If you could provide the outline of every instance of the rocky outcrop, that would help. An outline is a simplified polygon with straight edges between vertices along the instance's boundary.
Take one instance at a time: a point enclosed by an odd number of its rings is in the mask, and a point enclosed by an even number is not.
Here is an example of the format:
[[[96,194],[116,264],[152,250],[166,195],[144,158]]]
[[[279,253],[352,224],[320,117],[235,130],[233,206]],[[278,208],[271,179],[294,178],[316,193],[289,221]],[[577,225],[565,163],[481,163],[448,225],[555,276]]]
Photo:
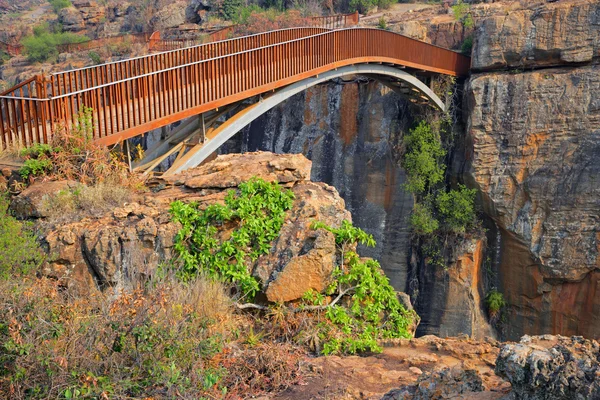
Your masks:
[[[271,182],[280,182],[290,188],[295,196],[294,204],[278,237],[274,243],[272,253],[259,259],[252,271],[261,281],[263,290],[270,301],[289,301],[299,299],[310,289],[322,291],[328,284],[337,261],[335,240],[332,234],[324,230],[313,230],[310,226],[313,221],[319,220],[335,227],[351,217],[337,191],[326,184],[309,182],[311,162],[301,155],[276,155],[268,153],[248,153],[243,155],[223,155],[204,165],[165,179],[158,193],[148,194],[131,203],[115,209],[108,215],[97,218],[88,217],[52,228],[43,236],[48,259],[42,273],[60,280],[66,287],[85,293],[108,289],[119,290],[134,287],[151,277],[160,265],[176,256],[173,250],[174,242],[179,226],[170,219],[169,206],[173,200],[196,201],[202,209],[211,204],[223,202],[228,190],[234,189],[241,183],[255,176]],[[28,199],[38,192],[38,185],[34,185],[21,195]]]
[[[516,399],[531,400],[549,400],[594,399],[600,398],[600,346],[595,340],[587,340],[580,337],[565,337],[548,335],[540,337],[523,337],[519,344],[506,344],[502,346],[496,365],[495,373],[510,381]]]
[[[48,210],[45,203],[49,198],[49,196],[56,196],[60,191],[73,189],[79,184],[74,181],[53,181],[36,184],[28,187],[12,199],[10,207],[15,216],[20,219],[39,218],[48,217]]]
[[[475,237],[462,240],[451,245],[452,254],[448,256],[446,267],[437,265],[427,258],[419,260],[417,256],[420,249],[414,249],[411,261],[414,278],[418,283],[418,288],[412,290],[416,308],[422,320],[416,332],[420,335],[435,334],[443,337],[465,334],[475,338],[482,338],[495,335],[494,329],[490,325],[484,311],[483,298],[484,283],[485,277],[484,255],[486,244],[485,239]]]
[[[476,370],[472,369],[465,369],[459,365],[452,367],[448,367],[440,368],[420,376],[416,384],[406,389],[397,389],[389,392],[380,400],[403,400],[407,399],[418,400],[439,400],[451,398],[463,398],[479,396],[484,390],[482,378]]]
[[[482,19],[477,25],[477,33],[473,51],[472,67],[477,70],[487,70],[503,68],[533,68],[571,64],[587,63],[597,58],[600,51],[600,5],[597,1],[587,0],[557,2],[505,13]]]
[[[467,87],[469,115],[468,135],[473,147],[468,172],[471,181],[481,192],[484,210],[498,225],[502,236],[499,282],[507,300],[512,306],[508,331],[509,337],[547,332],[595,336],[600,328],[600,318],[596,310],[600,301],[596,284],[600,260],[600,243],[597,231],[600,212],[600,187],[597,183],[600,165],[592,161],[600,155],[600,95],[600,75],[598,68],[590,66],[576,69],[555,69],[517,74],[500,73],[481,75],[472,78]]]
[[[65,31],[78,33],[84,31],[86,28],[85,22],[80,12],[74,7],[68,7],[62,9],[58,11],[58,20],[62,26]]]

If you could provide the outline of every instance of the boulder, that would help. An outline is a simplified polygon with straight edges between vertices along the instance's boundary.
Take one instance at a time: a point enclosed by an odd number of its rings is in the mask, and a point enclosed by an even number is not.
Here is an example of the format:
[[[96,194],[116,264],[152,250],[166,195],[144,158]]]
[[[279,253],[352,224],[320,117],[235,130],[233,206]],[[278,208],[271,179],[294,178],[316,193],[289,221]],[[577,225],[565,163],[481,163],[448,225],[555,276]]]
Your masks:
[[[588,340],[581,337],[568,337],[546,335],[539,337],[524,336],[518,344],[504,344],[501,348],[496,364],[495,373],[508,380],[511,384],[515,397],[524,400],[553,400],[596,399],[600,398],[600,345],[594,340]]]
[[[48,216],[48,210],[45,209],[44,203],[50,196],[55,195],[61,191],[73,189],[80,184],[75,181],[66,181],[37,182],[28,187],[12,199],[10,207],[18,219],[41,218]]]
[[[298,300],[308,289],[323,290],[327,285],[336,262],[336,247],[333,235],[325,230],[313,230],[310,226],[315,219],[332,226],[339,226],[344,219],[350,220],[350,213],[345,210],[345,203],[334,188],[324,184],[309,182],[311,162],[303,156],[294,154],[282,155],[258,152],[239,155],[220,156],[203,166],[191,169],[182,174],[168,178],[165,184],[170,186],[156,193],[148,193],[139,199],[98,218],[84,218],[76,222],[67,223],[51,228],[44,236],[44,244],[49,256],[43,270],[44,274],[60,280],[66,286],[80,292],[88,293],[96,290],[110,288],[117,290],[131,288],[153,274],[161,263],[172,258],[174,242],[179,226],[171,221],[169,206],[174,200],[196,201],[200,208],[223,202],[228,190],[236,188],[238,184],[254,176],[270,181],[282,181],[294,192],[295,199],[292,209],[287,212],[286,221],[273,245],[271,254],[261,257],[253,268],[254,275],[260,278],[268,299],[274,301]],[[219,233],[220,237],[229,235],[226,225]],[[32,187],[20,197],[34,196]]]
[[[80,32],[86,29],[85,24],[82,14],[74,7],[68,7],[60,10],[58,12],[59,21],[62,25],[64,30],[68,32]]]
[[[337,264],[335,238],[331,233],[323,229],[315,230],[310,227],[314,221],[320,221],[338,228],[343,220],[351,220],[351,215],[345,208],[344,201],[333,187],[321,183],[301,182],[292,188],[296,198],[293,207],[289,212],[286,221],[269,255],[260,258],[257,262],[253,273],[262,281],[268,301],[289,301],[299,299],[310,289],[321,291],[325,289],[329,283],[332,271]],[[289,165],[289,163],[278,163],[278,165]]]

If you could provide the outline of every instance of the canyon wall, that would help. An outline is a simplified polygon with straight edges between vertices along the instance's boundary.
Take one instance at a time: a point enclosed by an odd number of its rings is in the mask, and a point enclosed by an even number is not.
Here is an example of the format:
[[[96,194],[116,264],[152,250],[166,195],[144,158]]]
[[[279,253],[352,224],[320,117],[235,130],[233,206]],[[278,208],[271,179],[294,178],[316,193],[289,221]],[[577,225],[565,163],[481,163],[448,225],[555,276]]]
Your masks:
[[[466,88],[468,142],[472,143],[466,173],[467,179],[480,190],[483,209],[497,224],[501,237],[497,284],[510,305],[504,331],[512,340],[523,334],[559,333],[566,335],[577,334],[596,338],[600,328],[600,293],[598,289],[600,238],[598,231],[600,211],[600,101],[600,67],[596,64],[600,42],[600,4],[589,1],[574,1],[553,4],[480,20],[477,26],[473,56],[473,68],[484,73],[474,73]]]

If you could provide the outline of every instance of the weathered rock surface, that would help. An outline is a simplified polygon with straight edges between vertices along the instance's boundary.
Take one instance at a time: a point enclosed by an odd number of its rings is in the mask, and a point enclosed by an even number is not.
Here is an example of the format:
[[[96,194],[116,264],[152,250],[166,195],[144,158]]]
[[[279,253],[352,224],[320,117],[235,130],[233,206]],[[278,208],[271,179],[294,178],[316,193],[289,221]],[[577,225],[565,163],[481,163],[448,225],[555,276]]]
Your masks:
[[[236,188],[238,184],[254,176],[270,181],[282,181],[294,192],[295,200],[279,236],[275,242],[272,254],[261,259],[254,269],[254,274],[261,278],[267,298],[273,301],[286,301],[298,299],[309,289],[323,290],[327,285],[336,262],[336,250],[334,236],[325,230],[312,230],[309,225],[316,219],[338,227],[343,219],[352,220],[335,189],[325,184],[309,182],[311,162],[301,155],[276,155],[268,153],[247,153],[243,155],[221,156],[203,166],[189,170],[184,175],[171,177],[166,183],[171,186],[155,194],[149,194],[100,218],[85,218],[80,221],[55,227],[46,234],[44,240],[49,257],[43,270],[44,274],[59,279],[67,286],[83,293],[108,288],[120,289],[134,286],[153,274],[160,263],[173,257],[174,238],[180,228],[170,220],[169,205],[173,200],[196,201],[201,208],[224,200],[227,190]],[[38,192],[38,185],[33,185],[22,196],[28,199]]]
[[[254,273],[267,287],[266,294],[269,301],[278,302],[289,301],[299,299],[310,289],[322,292],[330,282],[331,274],[336,264],[336,247],[334,235],[323,229],[313,230],[310,226],[313,221],[320,221],[337,228],[343,220],[351,221],[351,214],[345,210],[344,201],[340,198],[335,189],[327,185],[308,182],[296,185],[293,189],[296,196],[295,205],[289,214],[287,222],[282,229],[280,235],[276,240],[270,254],[258,260]]]
[[[413,271],[418,274],[417,280],[419,286],[416,293],[416,306],[422,319],[417,331],[419,335],[435,334],[443,337],[465,334],[475,338],[493,337],[495,334],[485,314],[482,295],[484,275],[484,254],[486,243],[485,239],[477,238],[470,238],[458,243],[454,249],[447,268],[429,264],[427,260],[423,260],[423,265],[416,265],[420,261],[416,259],[417,248],[413,253]]]
[[[515,398],[525,400],[555,400],[596,399],[600,398],[600,345],[594,340],[587,340],[580,337],[571,337],[551,336],[547,335],[539,337],[524,336],[518,344],[506,344],[502,346],[496,365],[495,373],[510,381]]]
[[[22,219],[48,217],[48,211],[44,204],[48,197],[54,195],[63,190],[68,190],[76,187],[79,183],[72,181],[53,181],[51,182],[44,182],[30,186],[12,199],[10,207],[16,217]]]
[[[600,243],[597,231],[600,213],[600,164],[594,162],[600,154],[600,71],[596,65],[574,69],[555,69],[517,74],[496,73],[474,76],[467,85],[467,95],[469,112],[468,135],[473,147],[470,156],[468,173],[472,182],[481,190],[484,210],[498,225],[502,236],[499,284],[511,307],[507,334],[514,338],[526,333],[536,334],[550,332],[595,337],[600,328],[600,293],[597,289]]]
[[[86,29],[85,22],[80,12],[74,7],[69,7],[61,9],[58,13],[59,20],[65,31],[72,32],[80,32]]]
[[[477,25],[477,32],[473,50],[472,67],[477,70],[487,70],[510,67],[517,68],[558,66],[556,65],[587,63],[597,58],[600,53],[600,4],[593,0],[576,0],[555,2],[508,12],[480,19]]]

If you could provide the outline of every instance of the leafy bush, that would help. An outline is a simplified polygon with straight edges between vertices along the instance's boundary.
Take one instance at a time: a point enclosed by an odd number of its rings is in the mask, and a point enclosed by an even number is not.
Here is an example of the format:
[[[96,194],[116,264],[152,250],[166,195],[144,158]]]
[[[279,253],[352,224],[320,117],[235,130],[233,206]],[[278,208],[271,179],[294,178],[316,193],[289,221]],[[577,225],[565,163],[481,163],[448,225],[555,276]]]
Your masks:
[[[441,162],[446,153],[442,146],[439,133],[433,130],[431,126],[424,121],[422,121],[404,137],[404,142],[406,146],[406,152],[404,156],[402,164],[407,174],[407,189],[414,194],[420,194],[426,192],[434,185],[443,181],[444,177],[445,167]]]
[[[427,204],[415,203],[412,213],[410,217],[410,223],[413,230],[416,234],[421,235],[429,235],[435,232],[439,227],[439,222],[434,216],[432,212],[431,207]]]
[[[452,12],[456,20],[462,23],[465,28],[472,28],[474,25],[474,21],[472,16],[470,12],[470,5],[459,0],[457,4],[452,7]]]
[[[326,321],[319,325],[319,336],[323,343],[322,354],[353,354],[366,351],[381,352],[378,340],[392,338],[411,338],[410,329],[418,318],[414,312],[406,310],[397,297],[396,293],[377,261],[371,259],[363,260],[353,251],[345,251],[349,248],[353,248],[359,243],[373,247],[375,242],[372,236],[355,227],[349,221],[344,221],[340,228],[332,228],[320,222],[313,223],[313,229],[326,229],[334,234],[338,247],[342,254],[342,262],[334,272],[332,282],[324,294],[335,299],[323,306],[325,296],[311,291],[304,296],[305,308],[324,309]],[[348,299],[340,301],[347,294]]]
[[[30,60],[34,62],[41,62],[56,58],[58,55],[58,45],[66,44],[79,43],[89,40],[87,37],[67,32],[50,32],[49,28],[47,24],[43,24],[35,27],[33,31],[33,35],[27,36],[21,42],[24,47],[25,52]]]
[[[28,226],[20,222],[8,213],[9,202],[8,197],[4,194],[0,194],[0,279],[5,280],[10,278],[14,275],[22,275],[27,273],[39,266],[43,260],[43,254],[38,244],[34,235],[30,230]]]
[[[234,20],[237,16],[239,14],[240,10],[245,4],[244,0],[223,0],[221,5],[220,12],[223,17],[228,20]]]
[[[357,11],[362,14],[365,14],[376,5],[375,4],[372,0],[350,0],[349,3],[349,12],[353,12]]]
[[[437,210],[444,220],[445,226],[450,230],[456,233],[464,233],[468,228],[474,224],[476,216],[474,206],[474,202],[476,194],[476,189],[469,189],[462,185],[458,185],[458,189],[453,189],[447,192],[439,192],[436,199]]]
[[[93,63],[96,65],[102,64],[103,62],[102,58],[101,57],[97,52],[91,51],[88,54],[88,55]]]
[[[380,29],[387,30],[388,28],[387,23],[384,17],[383,16],[379,19],[377,27]]]
[[[52,143],[32,146],[21,151],[20,156],[25,159],[24,165],[20,172],[24,178],[40,175],[45,175],[54,179],[61,179],[74,180],[86,185],[94,185],[104,182],[133,189],[141,188],[140,178],[132,174],[127,166],[118,155],[112,153],[104,147],[95,144],[92,139],[92,109],[83,107],[69,131],[64,128],[59,128],[53,132]]]
[[[501,293],[496,290],[491,290],[487,295],[484,301],[488,311],[490,317],[495,318],[498,314],[507,304],[504,298],[502,293]]]
[[[24,165],[20,168],[19,172],[21,176],[24,180],[30,179],[28,178],[46,174],[51,171],[53,167],[53,164],[51,160],[47,158],[41,158],[37,159],[29,159],[25,160]]]
[[[56,13],[62,9],[67,8],[72,6],[72,4],[70,0],[49,0],[49,2],[52,6],[54,10]]]
[[[250,274],[247,263],[252,263],[262,254],[268,254],[273,240],[277,237],[284,221],[285,212],[292,207],[294,196],[290,190],[284,190],[276,183],[268,183],[261,179],[255,178],[247,182],[240,184],[238,193],[232,190],[228,192],[224,205],[216,204],[208,206],[205,210],[200,210],[197,203],[186,204],[180,201],[172,202],[171,209],[173,220],[181,224],[182,228],[177,234],[175,246],[183,265],[178,275],[185,280],[190,280],[201,272],[208,273],[211,277],[235,284],[243,296],[252,298],[259,290],[258,280]],[[236,226],[229,238],[219,238],[217,228],[226,224]]]
[[[461,53],[465,55],[470,56],[472,52],[473,44],[473,38],[474,37],[470,36],[466,38],[465,39],[461,45]]]

